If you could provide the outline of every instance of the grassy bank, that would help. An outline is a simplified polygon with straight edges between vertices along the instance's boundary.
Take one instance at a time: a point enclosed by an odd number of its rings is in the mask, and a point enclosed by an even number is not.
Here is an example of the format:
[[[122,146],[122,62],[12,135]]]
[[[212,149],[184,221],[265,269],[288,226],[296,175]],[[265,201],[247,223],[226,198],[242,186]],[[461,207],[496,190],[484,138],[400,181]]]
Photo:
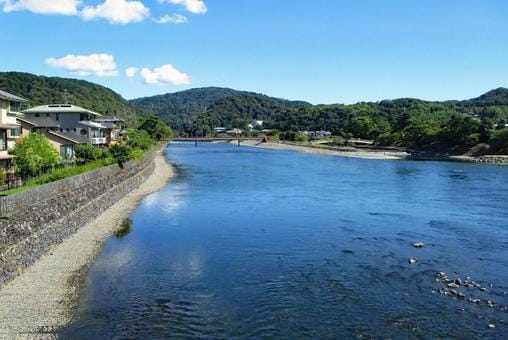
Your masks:
[[[79,165],[74,165],[66,167],[54,169],[38,177],[29,180],[22,186],[5,191],[1,193],[5,195],[10,195],[29,190],[42,185],[63,179],[77,175],[100,168],[106,166],[113,164],[116,162],[113,158],[109,157],[104,159],[92,161],[85,164]]]

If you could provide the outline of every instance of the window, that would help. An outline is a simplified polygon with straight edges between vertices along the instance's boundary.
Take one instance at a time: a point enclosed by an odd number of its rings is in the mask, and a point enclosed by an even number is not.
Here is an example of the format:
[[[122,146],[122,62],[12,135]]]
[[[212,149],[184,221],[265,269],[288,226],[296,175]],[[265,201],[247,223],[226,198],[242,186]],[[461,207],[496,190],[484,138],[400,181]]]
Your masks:
[[[50,117],[50,114],[48,113],[47,112],[46,117]]]
[[[55,116],[56,121],[59,121],[59,113],[56,113]]]
[[[6,134],[6,130],[0,130],[0,151],[4,151],[7,150],[7,143]]]
[[[22,129],[20,126],[19,128],[11,129],[10,132],[11,137],[17,137],[21,135],[22,133]]]
[[[81,135],[87,135],[87,133],[88,133],[86,129],[81,129],[80,132]]]
[[[37,112],[35,115],[35,117],[39,117],[40,116]]]
[[[80,114],[80,120],[82,121],[86,121],[90,120],[90,118],[88,114]]]
[[[72,144],[68,144],[66,145],[61,145],[60,148],[60,154],[61,158],[65,160],[69,160],[72,159],[73,155],[73,146]]]

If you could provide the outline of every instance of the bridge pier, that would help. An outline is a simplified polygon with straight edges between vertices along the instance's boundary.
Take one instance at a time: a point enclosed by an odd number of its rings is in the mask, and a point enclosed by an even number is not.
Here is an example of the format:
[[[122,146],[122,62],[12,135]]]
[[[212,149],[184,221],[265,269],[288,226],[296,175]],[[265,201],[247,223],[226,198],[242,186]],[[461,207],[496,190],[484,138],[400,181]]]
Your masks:
[[[198,145],[198,141],[196,138],[195,143],[195,147],[199,146]]]
[[[239,139],[238,139],[238,144],[239,148],[241,144],[241,140]]]

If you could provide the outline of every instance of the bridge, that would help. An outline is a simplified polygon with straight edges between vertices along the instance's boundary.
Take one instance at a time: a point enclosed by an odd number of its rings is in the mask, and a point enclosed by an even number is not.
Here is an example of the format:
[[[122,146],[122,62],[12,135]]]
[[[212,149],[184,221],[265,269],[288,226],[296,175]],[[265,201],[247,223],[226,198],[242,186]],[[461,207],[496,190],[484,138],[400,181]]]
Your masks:
[[[258,141],[259,143],[267,141],[267,137],[251,137],[231,136],[193,136],[189,137],[175,137],[170,140],[175,141],[180,141],[195,142],[195,146],[197,146],[198,141],[206,142],[221,141],[238,141],[238,146],[240,146],[241,142],[249,140]]]

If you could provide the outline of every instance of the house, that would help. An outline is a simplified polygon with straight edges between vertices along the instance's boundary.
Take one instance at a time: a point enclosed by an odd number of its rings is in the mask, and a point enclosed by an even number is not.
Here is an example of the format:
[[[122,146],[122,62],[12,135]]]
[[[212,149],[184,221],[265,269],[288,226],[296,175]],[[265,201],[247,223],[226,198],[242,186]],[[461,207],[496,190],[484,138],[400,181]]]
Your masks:
[[[70,104],[52,104],[37,107],[23,111],[23,116],[17,119],[24,131],[41,133],[47,137],[53,146],[59,150],[62,158],[67,159],[72,158],[73,154],[73,145],[78,144],[90,144],[98,146],[104,146],[108,144],[108,133],[111,133],[111,129],[104,124],[95,120],[102,115],[95,112]]]
[[[242,129],[234,128],[233,129],[226,131],[226,134],[230,136],[234,136],[242,134],[244,131]]]
[[[227,129],[223,127],[216,127],[212,130],[214,130],[214,135],[221,136],[222,136],[226,135]]]
[[[121,139],[126,127],[126,122],[122,119],[115,116],[97,116],[94,121],[99,123],[103,125],[106,129],[106,145],[110,145],[118,143]]]
[[[4,91],[0,90],[0,168],[7,168],[9,165],[13,156],[9,155],[7,150],[11,149],[14,147],[16,140],[22,133],[21,126],[16,122],[17,117],[21,115],[21,103],[26,102],[26,100]]]
[[[326,137],[331,136],[332,133],[328,131],[320,130],[318,131],[304,131],[300,132],[301,134],[309,136],[309,137],[322,138]]]
[[[263,120],[256,120],[249,124],[248,123],[248,127],[250,131],[251,131],[257,128],[262,128],[263,126]]]

